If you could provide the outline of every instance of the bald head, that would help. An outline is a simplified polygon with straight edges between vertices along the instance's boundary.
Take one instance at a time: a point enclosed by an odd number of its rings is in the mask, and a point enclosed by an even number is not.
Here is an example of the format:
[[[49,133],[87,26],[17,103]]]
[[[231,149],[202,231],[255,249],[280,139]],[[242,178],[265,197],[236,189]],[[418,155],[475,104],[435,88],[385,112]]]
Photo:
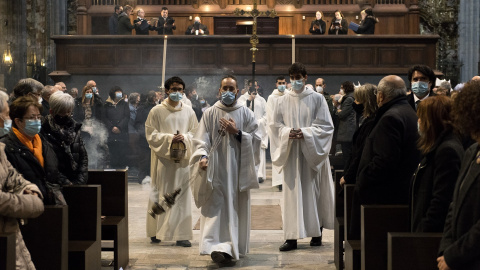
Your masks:
[[[385,77],[379,82],[377,90],[377,101],[379,105],[383,104],[400,96],[406,96],[406,87],[405,83],[401,77],[394,75],[390,75]],[[379,103],[379,97],[382,100]]]
[[[472,81],[480,81],[480,76],[474,76],[472,79]]]

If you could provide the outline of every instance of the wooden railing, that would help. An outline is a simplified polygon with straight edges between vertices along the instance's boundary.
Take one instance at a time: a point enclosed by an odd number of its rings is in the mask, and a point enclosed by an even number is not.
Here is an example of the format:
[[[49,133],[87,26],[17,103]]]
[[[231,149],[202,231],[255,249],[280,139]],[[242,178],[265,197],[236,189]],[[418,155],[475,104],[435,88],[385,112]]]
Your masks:
[[[376,4],[405,4],[405,0],[376,0]]]
[[[137,5],[192,5],[192,0],[137,0]],[[357,5],[357,0],[303,0],[304,5]],[[116,5],[120,4],[120,0],[91,0],[91,6],[106,5]],[[375,0],[375,4],[405,4],[406,0]],[[228,5],[245,5],[242,0],[228,0]],[[260,5],[265,5],[267,0],[259,0],[258,3]]]

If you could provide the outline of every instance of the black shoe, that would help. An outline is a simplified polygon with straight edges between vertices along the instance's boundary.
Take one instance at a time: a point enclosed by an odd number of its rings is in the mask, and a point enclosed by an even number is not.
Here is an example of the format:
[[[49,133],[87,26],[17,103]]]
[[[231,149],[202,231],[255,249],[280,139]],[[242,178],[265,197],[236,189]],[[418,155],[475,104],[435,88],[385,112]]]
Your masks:
[[[176,241],[176,246],[189,247],[191,247],[191,242],[188,240],[179,240],[181,241]]]
[[[310,242],[310,246],[321,246],[322,244],[322,236],[318,236],[320,237],[312,237],[311,241]]]
[[[151,237],[151,243],[156,243],[154,244],[159,243],[162,241],[159,239],[158,239],[154,236],[155,237]]]
[[[286,240],[284,244],[282,244],[279,248],[280,251],[288,251],[292,250],[297,249],[297,240]]]
[[[232,262],[233,257],[227,253],[218,251],[214,251],[211,253],[211,257],[214,262],[218,264],[228,264]]]
[[[260,177],[258,179],[258,183],[263,183],[264,181],[264,179]]]

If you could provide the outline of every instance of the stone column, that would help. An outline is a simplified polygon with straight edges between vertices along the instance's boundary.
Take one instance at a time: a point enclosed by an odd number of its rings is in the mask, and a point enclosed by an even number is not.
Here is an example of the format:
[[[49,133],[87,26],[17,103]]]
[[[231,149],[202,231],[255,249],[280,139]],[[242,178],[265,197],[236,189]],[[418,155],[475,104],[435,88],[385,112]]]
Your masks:
[[[461,0],[460,4],[458,20],[459,44],[458,50],[459,58],[462,64],[461,68],[460,81],[465,82],[469,80],[474,76],[479,74],[480,48],[480,31],[479,33],[480,25],[480,1],[476,0]]]

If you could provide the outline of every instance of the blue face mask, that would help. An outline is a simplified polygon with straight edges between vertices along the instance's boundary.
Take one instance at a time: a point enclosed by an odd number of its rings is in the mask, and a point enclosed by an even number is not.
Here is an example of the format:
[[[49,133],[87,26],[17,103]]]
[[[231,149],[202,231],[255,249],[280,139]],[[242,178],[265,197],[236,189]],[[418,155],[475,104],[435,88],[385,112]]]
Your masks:
[[[170,99],[175,102],[176,102],[180,101],[183,97],[182,93],[180,92],[173,92],[169,94],[169,99]]]
[[[91,93],[86,93],[85,96],[86,99],[91,99],[93,96],[93,94]]]
[[[121,99],[123,96],[123,94],[119,92],[120,93],[116,93],[115,95],[117,99]]]
[[[41,129],[41,122],[39,119],[35,120],[27,119],[29,120],[25,120],[25,126],[24,131],[28,136],[32,137],[39,133]]]
[[[200,102],[202,105],[205,104],[205,100],[200,100]]]
[[[297,91],[302,89],[304,85],[303,80],[304,79],[299,79],[301,80],[291,80],[292,88]]]
[[[428,82],[419,81],[417,82],[413,82],[412,85],[412,92],[418,97],[424,97],[429,91]]]
[[[4,127],[2,128],[0,128],[0,136],[4,136],[4,135],[9,133],[11,129],[12,125],[12,120],[10,119],[6,119],[8,120],[4,120]]]
[[[277,88],[279,92],[284,92],[286,89],[286,85],[279,85]]]
[[[221,96],[222,102],[227,105],[232,105],[235,100],[236,96],[237,95],[232,92],[229,91],[223,92]]]

